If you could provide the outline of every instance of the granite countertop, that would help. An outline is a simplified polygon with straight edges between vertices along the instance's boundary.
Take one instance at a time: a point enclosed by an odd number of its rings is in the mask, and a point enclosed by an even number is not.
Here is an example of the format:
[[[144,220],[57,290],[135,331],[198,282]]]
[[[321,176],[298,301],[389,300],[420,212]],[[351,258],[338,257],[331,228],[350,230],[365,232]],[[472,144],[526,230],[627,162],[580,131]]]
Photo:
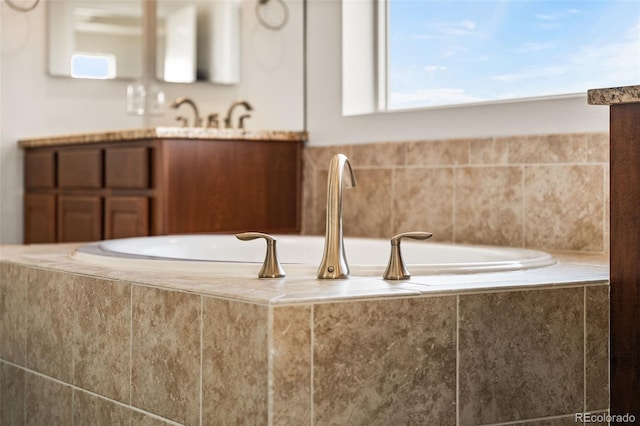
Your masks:
[[[631,103],[636,103],[640,102],[640,85],[633,86],[629,86],[609,88],[595,89],[588,90],[587,94],[588,96],[588,104],[595,105],[607,105]]]
[[[157,127],[153,128],[120,130],[63,135],[24,139],[18,141],[19,148],[29,148],[62,145],[86,144],[110,142],[123,142],[135,140],[156,139],[187,139],[210,140],[240,140],[249,141],[253,140],[282,141],[299,142],[308,140],[308,135],[306,131],[284,131],[262,130],[232,129],[198,128],[190,127]]]

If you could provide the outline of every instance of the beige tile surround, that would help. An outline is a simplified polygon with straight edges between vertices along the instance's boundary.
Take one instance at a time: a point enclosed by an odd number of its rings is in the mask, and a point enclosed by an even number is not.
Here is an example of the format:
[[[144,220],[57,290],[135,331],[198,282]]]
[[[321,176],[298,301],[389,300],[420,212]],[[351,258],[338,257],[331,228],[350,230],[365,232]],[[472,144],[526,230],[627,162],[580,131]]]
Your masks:
[[[346,235],[387,238],[397,233],[415,230],[426,230],[434,233],[434,240],[533,248],[555,251],[608,253],[608,133],[578,133],[447,140],[434,140],[309,147],[304,149],[303,234],[323,234],[326,197],[326,173],[331,156],[340,152],[350,157],[358,183],[358,187],[344,191],[344,229]]]
[[[464,278],[437,277],[430,285],[419,276],[404,285],[406,289],[432,285],[429,292],[364,293],[347,299],[320,292],[306,300],[299,295],[284,303],[276,291],[301,291],[298,284],[324,286],[313,279],[269,281],[245,278],[245,285],[230,278],[193,274],[188,287],[180,283],[181,273],[129,271],[92,267],[64,256],[69,248],[18,248],[0,263],[0,425],[100,424],[163,425],[171,424],[204,425],[368,425],[413,424],[453,425],[498,424],[551,425],[574,424],[574,412],[597,412],[608,409],[608,287],[603,267],[577,264],[542,269],[530,274],[504,273],[502,283],[470,283],[456,292],[453,281],[464,282]],[[214,295],[216,282],[247,293],[253,285],[266,291],[252,301]],[[378,278],[336,284],[344,294],[348,284],[374,286]]]
[[[210,277],[205,274],[111,269],[72,261],[65,246],[16,247],[0,250],[0,425],[100,424],[145,425],[385,425],[389,424],[575,426],[575,412],[605,413],[609,406],[608,369],[609,289],[600,254],[608,253],[608,135],[599,133],[310,147],[304,149],[303,232],[322,235],[327,166],[332,155],[344,151],[352,160],[359,186],[344,193],[346,235],[384,237],[407,230],[431,230],[436,240],[539,248],[555,252],[575,252],[559,265],[525,273],[480,274],[468,280],[460,277],[417,277],[398,284],[364,278],[321,284],[311,278],[264,281],[252,277]]]

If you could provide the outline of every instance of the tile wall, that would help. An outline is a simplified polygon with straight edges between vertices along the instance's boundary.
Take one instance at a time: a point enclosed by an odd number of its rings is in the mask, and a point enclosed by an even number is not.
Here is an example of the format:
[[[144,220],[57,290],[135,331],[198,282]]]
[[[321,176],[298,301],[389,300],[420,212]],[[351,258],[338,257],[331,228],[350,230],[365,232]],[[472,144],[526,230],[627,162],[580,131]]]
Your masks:
[[[562,287],[377,299],[357,299],[285,305],[255,304],[14,263],[0,262],[0,425],[102,424],[147,425],[379,425],[402,424],[431,425],[575,425],[575,413],[600,412],[608,409],[608,285],[579,284]]]
[[[334,154],[343,153],[350,157],[359,186],[344,191],[343,212],[345,235],[387,238],[397,233],[416,230],[426,230],[434,233],[434,240],[452,242],[534,248],[555,251],[608,253],[609,197],[608,180],[609,142],[608,133],[579,133],[450,140],[434,140],[310,147],[304,149],[303,204],[303,234],[323,234],[326,205],[326,183],[329,161]]]

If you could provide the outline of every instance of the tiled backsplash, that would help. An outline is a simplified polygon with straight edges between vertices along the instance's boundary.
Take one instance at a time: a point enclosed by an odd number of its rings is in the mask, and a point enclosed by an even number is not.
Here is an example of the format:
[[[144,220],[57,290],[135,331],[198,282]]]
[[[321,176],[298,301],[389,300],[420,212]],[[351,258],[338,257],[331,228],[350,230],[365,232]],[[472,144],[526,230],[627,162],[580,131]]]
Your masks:
[[[326,181],[329,162],[334,153],[344,153],[350,158],[358,184],[356,188],[344,191],[343,216],[345,235],[387,238],[399,232],[426,230],[434,233],[434,240],[453,242],[535,248],[547,250],[608,253],[609,199],[608,177],[609,159],[609,133],[579,133],[468,139],[414,141],[316,147],[307,147],[304,151],[304,171],[303,234],[323,234],[326,205]]]

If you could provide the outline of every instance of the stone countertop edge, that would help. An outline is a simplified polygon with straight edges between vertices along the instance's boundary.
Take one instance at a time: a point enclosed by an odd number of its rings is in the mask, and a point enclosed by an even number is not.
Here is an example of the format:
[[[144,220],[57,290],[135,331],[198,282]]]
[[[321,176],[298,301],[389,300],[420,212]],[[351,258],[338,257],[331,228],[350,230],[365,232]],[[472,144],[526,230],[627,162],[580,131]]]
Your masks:
[[[236,276],[180,271],[172,272],[133,268],[111,268],[77,260],[70,257],[71,252],[81,244],[73,243],[61,244],[30,245],[0,245],[0,262],[128,283],[242,302],[273,306],[342,302],[377,299],[440,296],[484,292],[532,290],[592,285],[609,285],[608,267],[600,259],[576,254],[567,257],[557,256],[558,264],[549,267],[510,272],[452,275],[416,276],[401,282],[389,282],[376,277],[353,277],[348,280],[318,280],[310,276],[293,277],[271,280],[258,279],[252,272]]]
[[[640,103],[640,85],[635,85],[633,86],[615,87],[611,88],[591,89],[587,91],[588,104],[593,105],[609,105],[633,103]]]
[[[251,141],[280,141],[303,142],[308,140],[308,133],[304,131],[251,130],[243,129],[218,129],[183,127],[156,127],[154,128],[121,130],[93,132],[23,139],[18,141],[18,146],[23,149],[28,148],[65,145],[87,144],[111,142],[124,142],[137,140],[154,139],[230,140]]]

